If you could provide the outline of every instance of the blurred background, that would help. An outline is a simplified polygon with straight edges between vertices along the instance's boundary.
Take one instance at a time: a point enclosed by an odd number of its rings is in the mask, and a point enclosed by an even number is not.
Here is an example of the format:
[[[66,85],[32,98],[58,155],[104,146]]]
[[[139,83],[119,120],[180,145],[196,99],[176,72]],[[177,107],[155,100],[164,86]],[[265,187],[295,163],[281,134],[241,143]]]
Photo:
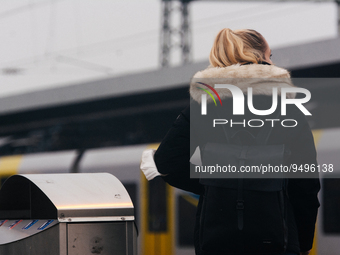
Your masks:
[[[102,0],[0,0],[0,177],[2,182],[9,176],[16,173],[95,172],[110,172],[119,178],[128,190],[135,204],[139,238],[140,254],[154,255],[171,254],[193,254],[193,228],[197,196],[173,189],[161,182],[147,183],[138,168],[142,151],[146,148],[156,148],[178,115],[189,103],[188,84],[194,73],[207,67],[210,48],[218,31],[226,27],[233,29],[250,28],[259,31],[267,40],[272,50],[274,63],[291,71],[292,77],[297,79],[298,85],[311,91],[312,99],[306,107],[314,114],[309,119],[318,148],[319,162],[336,163],[340,151],[339,138],[340,86],[338,80],[340,73],[339,2],[334,0],[304,1],[220,1]],[[313,254],[333,254],[340,239],[340,181],[325,178],[323,182],[322,209],[318,222],[316,245]]]

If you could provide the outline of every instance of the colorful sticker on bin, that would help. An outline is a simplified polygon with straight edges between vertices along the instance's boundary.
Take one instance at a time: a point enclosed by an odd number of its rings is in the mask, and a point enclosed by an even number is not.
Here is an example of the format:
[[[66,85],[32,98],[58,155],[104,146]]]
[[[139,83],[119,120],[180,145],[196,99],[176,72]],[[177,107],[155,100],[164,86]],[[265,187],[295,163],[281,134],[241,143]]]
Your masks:
[[[34,220],[32,221],[22,228],[22,229],[26,230],[33,226],[34,224],[38,222],[38,220]]]
[[[9,229],[12,229],[16,226],[21,222],[24,220],[17,220],[13,222],[9,227]]]
[[[41,225],[38,229],[39,230],[43,230],[55,220],[48,220],[48,221]]]
[[[4,225],[8,220],[1,220],[0,223],[0,227]]]

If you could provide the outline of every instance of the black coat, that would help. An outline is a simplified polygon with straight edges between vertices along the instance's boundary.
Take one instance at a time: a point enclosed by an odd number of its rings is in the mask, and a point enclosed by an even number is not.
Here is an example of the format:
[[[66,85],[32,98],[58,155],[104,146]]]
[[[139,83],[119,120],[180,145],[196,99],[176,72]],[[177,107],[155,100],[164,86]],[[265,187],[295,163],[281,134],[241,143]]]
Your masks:
[[[190,179],[190,168],[195,167],[189,162],[194,150],[195,145],[190,147],[190,114],[201,111],[200,104],[195,99],[200,98],[191,91],[191,96],[194,99],[189,107],[182,111],[163,140],[155,154],[154,158],[158,171],[163,174],[168,174],[162,178],[171,185],[175,187],[201,195],[204,193],[204,186],[200,184],[199,179]],[[319,203],[317,196],[320,187],[319,178],[313,178],[311,179],[289,179],[288,186],[289,203],[288,206],[288,242],[287,251],[298,253],[301,251],[311,250],[313,241],[315,225]],[[292,105],[288,105],[286,119],[297,119],[298,125],[293,128],[285,128],[280,125],[275,125],[269,138],[268,144],[283,144],[292,152],[288,164],[294,163],[298,165],[305,164],[317,164],[316,159],[316,152],[313,137],[310,129],[305,117],[298,108]],[[255,109],[269,109],[271,105],[272,100],[271,96],[263,95],[263,91],[257,92],[255,89],[254,104]],[[276,118],[276,112],[271,116],[255,116],[247,110],[244,116],[232,116],[230,112],[225,114],[226,119],[233,118],[235,121],[243,119],[261,119]],[[207,131],[203,128],[195,129],[191,135],[198,138],[194,140],[200,148],[204,147],[206,142],[204,133]],[[200,198],[197,210],[197,216],[195,235],[195,243],[196,253],[200,254],[198,233],[200,218],[199,220],[202,203]],[[229,106],[232,110],[232,98],[225,96],[221,92],[223,104]],[[224,136],[222,129],[217,129],[216,134],[217,140]],[[255,135],[261,128],[246,128]],[[254,65],[249,68],[262,68],[263,65]]]

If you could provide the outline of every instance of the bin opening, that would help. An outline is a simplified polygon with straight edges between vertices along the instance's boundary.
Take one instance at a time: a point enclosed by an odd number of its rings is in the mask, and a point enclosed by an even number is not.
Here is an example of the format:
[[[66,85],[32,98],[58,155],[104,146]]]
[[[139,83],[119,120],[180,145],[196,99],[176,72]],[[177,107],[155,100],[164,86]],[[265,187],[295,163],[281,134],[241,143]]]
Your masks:
[[[80,174],[39,174],[15,175],[7,179],[0,191],[0,254],[12,255],[21,254],[24,250],[26,255],[71,255],[97,253],[103,250],[106,254],[129,255],[136,254],[137,232],[134,221],[134,208],[128,193],[120,181],[113,175],[106,173],[82,173]]]
[[[26,178],[20,175],[16,175],[9,178],[4,184],[1,189],[0,196],[0,219],[52,219],[50,218],[57,219],[57,209],[50,200],[35,184],[31,182]]]
[[[120,181],[112,175],[107,173],[88,173],[86,174],[42,174],[14,175],[7,179],[0,190],[0,219],[58,219],[60,222],[65,221],[81,221],[86,218],[92,218],[93,221],[118,220],[134,220],[134,208],[131,200],[126,190]]]

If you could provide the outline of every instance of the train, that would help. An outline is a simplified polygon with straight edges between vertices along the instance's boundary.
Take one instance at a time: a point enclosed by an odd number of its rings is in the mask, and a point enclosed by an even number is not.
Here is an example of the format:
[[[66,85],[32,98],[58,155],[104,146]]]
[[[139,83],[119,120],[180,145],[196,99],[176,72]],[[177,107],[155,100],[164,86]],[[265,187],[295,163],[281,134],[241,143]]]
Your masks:
[[[142,152],[146,149],[152,148],[156,149],[159,144],[142,144],[121,147],[109,147],[86,150],[80,154],[77,150],[6,156],[0,157],[0,180],[1,184],[10,176],[14,174],[32,174],[77,172],[81,173],[106,172],[113,174],[121,181],[129,193],[134,204],[136,223],[139,231],[138,244],[139,255],[185,255],[194,254],[193,235],[195,220],[195,213],[198,201],[198,195],[174,188],[161,181],[148,182],[139,169]],[[322,188],[319,194],[320,206],[316,227],[314,245],[311,255],[339,254],[340,230],[340,128],[329,128],[331,129],[313,130],[314,139],[317,149],[318,163],[321,167],[323,164],[332,165],[332,171],[320,171],[320,176]]]

